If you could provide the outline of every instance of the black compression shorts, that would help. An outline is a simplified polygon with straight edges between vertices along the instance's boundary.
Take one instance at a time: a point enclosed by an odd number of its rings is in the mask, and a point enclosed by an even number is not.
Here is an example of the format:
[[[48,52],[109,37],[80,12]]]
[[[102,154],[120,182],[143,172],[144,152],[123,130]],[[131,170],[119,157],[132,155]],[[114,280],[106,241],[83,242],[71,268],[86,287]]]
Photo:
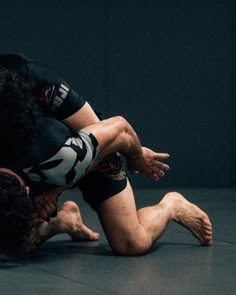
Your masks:
[[[122,162],[118,153],[114,153],[106,158],[96,166],[96,168],[85,176],[79,181],[78,185],[83,195],[84,200],[95,210],[97,209],[97,206],[107,199],[119,193],[125,189],[127,185],[127,174],[122,169]]]

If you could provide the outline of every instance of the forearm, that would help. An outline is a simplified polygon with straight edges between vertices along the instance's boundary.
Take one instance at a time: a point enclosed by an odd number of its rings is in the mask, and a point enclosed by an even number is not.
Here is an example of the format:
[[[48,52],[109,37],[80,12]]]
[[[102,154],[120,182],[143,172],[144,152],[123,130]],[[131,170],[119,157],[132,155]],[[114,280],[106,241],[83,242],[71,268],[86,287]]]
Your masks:
[[[126,156],[127,159],[132,159],[132,160],[136,159],[141,156],[143,155],[141,144],[139,138],[137,134],[132,127],[125,119],[121,118],[123,122],[121,123],[121,130],[118,136],[117,141],[120,141],[120,146],[119,150],[122,154]],[[123,128],[122,126],[123,124],[124,126]]]
[[[93,132],[96,132],[95,136],[98,140],[103,152],[107,154],[107,150],[111,150],[111,153],[115,151],[119,151],[120,152],[129,158],[131,157],[134,158],[138,157],[142,151],[141,150],[140,142],[137,135],[131,126],[126,120],[121,117],[116,117],[104,121],[102,121],[106,123],[101,123],[101,126],[92,126]],[[87,130],[86,126],[87,127],[99,123],[100,121],[90,105],[86,101],[86,104],[77,112],[63,121],[68,126],[74,131],[78,131],[84,128]],[[98,133],[97,131],[97,127],[100,128]],[[103,144],[104,140],[106,142]]]
[[[94,125],[86,127],[85,130],[92,133],[94,135],[98,142],[100,149],[99,155],[96,162],[100,161],[106,156],[114,152],[118,151],[124,155],[127,159],[127,160],[131,159],[132,160],[142,156],[142,150],[141,145],[139,139],[137,135],[129,123],[122,117],[118,116],[119,117],[114,117],[100,122]]]

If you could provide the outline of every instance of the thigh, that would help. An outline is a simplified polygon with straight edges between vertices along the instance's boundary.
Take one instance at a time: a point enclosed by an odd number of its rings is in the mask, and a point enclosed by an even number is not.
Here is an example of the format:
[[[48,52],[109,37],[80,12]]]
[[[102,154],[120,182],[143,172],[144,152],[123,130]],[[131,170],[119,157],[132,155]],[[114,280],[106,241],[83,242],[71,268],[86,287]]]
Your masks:
[[[85,175],[78,183],[78,185],[83,195],[83,199],[95,210],[97,210],[98,205],[102,203],[107,199],[119,193],[125,189],[127,185],[127,176],[126,172],[122,168],[122,161],[118,153],[114,153],[105,158],[96,166],[94,170]]]
[[[138,218],[136,206],[133,191],[129,181],[128,182],[126,187],[124,190],[101,203],[97,208],[98,215],[99,217],[105,233],[110,244],[113,249],[121,244],[131,244],[136,243],[140,239],[142,239],[143,232],[140,229],[140,224]]]

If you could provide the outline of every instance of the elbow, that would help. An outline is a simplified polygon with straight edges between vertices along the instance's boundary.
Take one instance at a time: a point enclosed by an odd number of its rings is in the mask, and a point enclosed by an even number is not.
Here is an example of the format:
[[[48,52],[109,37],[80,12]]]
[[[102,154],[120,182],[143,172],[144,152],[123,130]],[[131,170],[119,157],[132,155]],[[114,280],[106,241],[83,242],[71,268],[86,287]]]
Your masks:
[[[117,135],[116,142],[118,143],[117,147],[120,147],[116,150],[118,151],[124,155],[126,157],[133,153],[134,146],[135,144],[136,134],[129,123],[125,118],[121,116],[116,116],[115,119],[117,123]]]
[[[117,116],[113,118],[116,122],[117,126],[117,131],[118,129],[121,135],[128,134],[130,133],[131,126],[130,125],[126,119],[124,117],[120,116]]]

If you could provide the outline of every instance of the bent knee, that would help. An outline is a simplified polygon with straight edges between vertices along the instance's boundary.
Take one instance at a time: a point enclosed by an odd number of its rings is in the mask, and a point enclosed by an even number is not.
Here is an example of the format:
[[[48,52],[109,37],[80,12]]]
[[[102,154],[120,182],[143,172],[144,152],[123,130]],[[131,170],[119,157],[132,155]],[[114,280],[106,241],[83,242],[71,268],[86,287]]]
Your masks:
[[[147,239],[137,240],[137,241],[126,239],[127,240],[122,239],[118,243],[112,244],[111,242],[111,247],[114,253],[118,255],[127,256],[139,256],[143,255],[147,253],[151,246],[151,244]]]

